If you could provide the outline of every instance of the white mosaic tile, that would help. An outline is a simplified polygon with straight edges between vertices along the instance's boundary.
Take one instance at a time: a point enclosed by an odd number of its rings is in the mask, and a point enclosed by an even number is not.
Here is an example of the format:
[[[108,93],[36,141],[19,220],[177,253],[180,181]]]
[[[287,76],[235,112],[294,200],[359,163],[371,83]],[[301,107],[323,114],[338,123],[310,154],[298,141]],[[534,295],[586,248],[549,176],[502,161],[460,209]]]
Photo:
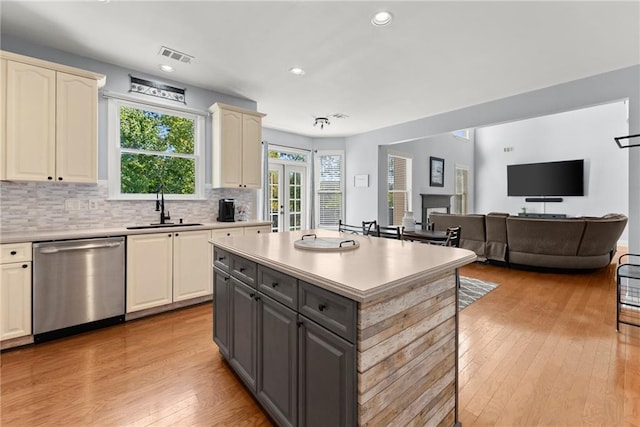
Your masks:
[[[134,224],[152,223],[158,221],[158,212],[155,212],[155,201],[146,200],[142,201],[108,200],[108,188],[106,182],[101,182],[96,185],[84,184],[25,182],[0,182],[0,232],[35,231],[58,229],[73,229],[119,227]],[[172,220],[176,222],[181,218],[186,222],[200,222],[204,223],[215,222],[218,214],[218,200],[222,198],[232,198],[236,200],[236,206],[242,205],[248,207],[248,219],[257,219],[257,190],[241,189],[207,189],[206,200],[198,201],[170,200],[165,202],[165,208],[169,210]],[[81,204],[86,209],[78,210],[66,210],[65,205],[66,200]],[[90,200],[97,200],[96,209],[88,209]]]

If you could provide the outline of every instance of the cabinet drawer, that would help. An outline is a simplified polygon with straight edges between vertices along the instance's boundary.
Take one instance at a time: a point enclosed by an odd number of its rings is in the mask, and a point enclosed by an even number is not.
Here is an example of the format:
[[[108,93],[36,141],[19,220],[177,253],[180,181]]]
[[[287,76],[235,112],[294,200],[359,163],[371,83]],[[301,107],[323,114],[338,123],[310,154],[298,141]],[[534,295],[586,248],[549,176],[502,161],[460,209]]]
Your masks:
[[[219,237],[236,236],[240,236],[244,235],[244,230],[241,226],[236,228],[215,229],[211,230],[211,237],[214,238]]]
[[[247,227],[245,227],[244,232],[245,235],[262,234],[269,233],[271,232],[271,228],[270,224],[265,226]]]
[[[240,280],[246,284],[256,288],[257,263],[238,256],[231,254],[230,274]]]
[[[356,328],[356,305],[355,301],[317,287],[305,282],[299,281],[299,313],[315,321],[335,333],[351,342],[355,342]]]
[[[32,248],[31,243],[17,243],[13,244],[6,244],[0,245],[0,264],[18,262],[32,261]]]
[[[282,273],[260,265],[258,267],[258,290],[271,297],[277,301],[297,311],[298,294],[297,279]]]
[[[230,254],[228,252],[221,249],[214,245],[213,256],[213,265],[218,268],[227,273],[229,273],[230,262],[231,258]]]

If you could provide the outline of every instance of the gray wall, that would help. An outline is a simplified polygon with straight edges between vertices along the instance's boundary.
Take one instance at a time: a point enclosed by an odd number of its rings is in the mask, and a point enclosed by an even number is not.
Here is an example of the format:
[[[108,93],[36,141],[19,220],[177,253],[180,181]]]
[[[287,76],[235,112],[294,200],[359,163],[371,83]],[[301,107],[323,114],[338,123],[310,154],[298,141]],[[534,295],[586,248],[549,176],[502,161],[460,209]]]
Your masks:
[[[347,180],[358,174],[370,174],[370,188],[357,188],[347,187],[347,221],[353,223],[369,217],[377,211],[378,199],[378,145],[415,140],[467,128],[475,128],[563,112],[625,99],[629,99],[629,134],[640,134],[640,64],[622,69],[506,98],[481,104],[346,138],[346,166]],[[628,198],[629,208],[629,250],[636,252],[640,251],[640,149],[629,150]]]
[[[139,99],[171,107],[184,107],[205,112],[214,102],[220,102],[256,111],[257,105],[255,101],[247,100],[200,88],[171,80],[166,77],[169,75],[151,75],[113,65],[50,48],[36,45],[11,37],[3,35],[0,41],[0,49],[7,51],[100,73],[106,75],[106,86],[100,91],[110,91],[128,95],[130,81],[129,75],[164,83],[177,87],[186,89],[186,105],[180,103],[143,95],[136,95]],[[107,138],[107,100],[100,95],[98,116],[99,124],[98,178],[102,180],[107,180],[108,143]],[[206,170],[205,183],[211,183],[211,144],[206,142],[205,147]],[[211,122],[208,118],[205,122],[205,141],[211,141]]]
[[[474,204],[474,144],[473,131],[470,140],[465,140],[454,136],[450,133],[414,141],[388,145],[379,146],[378,171],[378,207],[376,216],[382,224],[386,224],[388,214],[387,209],[386,185],[387,159],[388,154],[400,154],[412,159],[412,208],[416,221],[422,221],[421,204],[421,194],[453,194],[455,190],[454,181],[456,165],[467,166],[469,170],[469,196],[468,200],[469,212],[471,214]],[[445,159],[445,187],[430,187],[429,156],[439,157]]]

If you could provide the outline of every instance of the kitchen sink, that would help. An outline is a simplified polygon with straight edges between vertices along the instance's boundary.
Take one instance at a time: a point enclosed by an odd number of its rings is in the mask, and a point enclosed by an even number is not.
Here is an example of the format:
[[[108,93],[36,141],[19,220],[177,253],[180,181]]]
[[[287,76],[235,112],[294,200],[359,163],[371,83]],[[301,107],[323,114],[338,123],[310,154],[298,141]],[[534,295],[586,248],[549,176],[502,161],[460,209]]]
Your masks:
[[[200,226],[204,224],[198,223],[170,223],[160,224],[159,223],[155,224],[142,225],[134,226],[129,226],[125,228],[132,230],[139,229],[165,228],[177,227]]]

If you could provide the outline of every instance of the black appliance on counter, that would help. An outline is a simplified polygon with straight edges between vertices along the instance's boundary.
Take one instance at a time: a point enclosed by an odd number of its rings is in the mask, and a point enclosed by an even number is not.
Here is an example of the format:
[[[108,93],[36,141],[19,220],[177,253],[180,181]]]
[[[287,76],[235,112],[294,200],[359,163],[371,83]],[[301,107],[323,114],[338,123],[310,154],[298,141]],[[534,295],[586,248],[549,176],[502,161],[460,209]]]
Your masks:
[[[235,214],[235,199],[219,199],[219,211],[217,221],[222,222],[234,222]]]

